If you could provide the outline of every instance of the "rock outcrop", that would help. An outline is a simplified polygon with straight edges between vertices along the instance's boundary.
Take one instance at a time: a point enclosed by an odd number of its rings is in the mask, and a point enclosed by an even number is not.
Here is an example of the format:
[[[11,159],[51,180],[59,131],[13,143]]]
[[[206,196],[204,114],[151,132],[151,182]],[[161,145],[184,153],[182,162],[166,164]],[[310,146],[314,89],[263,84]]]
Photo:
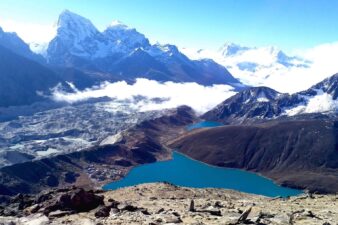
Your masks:
[[[271,198],[255,195],[246,194],[234,191],[221,189],[198,189],[178,187],[167,183],[156,183],[154,184],[145,184],[113,191],[101,192],[86,191],[79,189],[71,189],[56,190],[36,196],[26,195],[12,198],[7,208],[16,208],[16,214],[8,215],[4,214],[4,209],[0,210],[0,221],[5,224],[37,224],[42,225],[49,224],[53,225],[62,224],[86,224],[90,225],[107,224],[111,225],[118,224],[148,224],[156,225],[165,224],[214,225],[225,224],[229,225],[252,224],[260,225],[264,224],[279,225],[293,224],[320,225],[335,225],[338,220],[338,197],[334,195],[315,195],[305,194],[289,198]],[[74,197],[72,201],[61,202],[62,196]],[[92,206],[87,208],[79,207],[78,203]],[[25,202],[18,210],[17,202]],[[45,210],[54,206],[53,210]],[[77,199],[80,194],[83,198]],[[90,204],[86,204],[89,200]]]

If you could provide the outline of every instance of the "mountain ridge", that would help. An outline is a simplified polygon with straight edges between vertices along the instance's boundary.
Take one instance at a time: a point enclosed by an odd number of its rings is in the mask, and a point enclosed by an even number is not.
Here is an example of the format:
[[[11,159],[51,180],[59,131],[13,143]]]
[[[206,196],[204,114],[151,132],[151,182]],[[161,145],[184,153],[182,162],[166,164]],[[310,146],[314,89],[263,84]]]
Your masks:
[[[218,64],[211,60],[207,61],[191,60],[181,52],[173,45],[161,45],[157,44],[151,45],[148,39],[134,28],[130,28],[120,23],[109,26],[101,33],[88,19],[66,10],[60,16],[58,22],[57,33],[54,39],[49,43],[46,54],[46,58],[49,64],[59,66],[73,67],[77,69],[84,70],[106,72],[111,73],[111,77],[119,77],[127,80],[131,78],[140,77],[162,81],[187,82],[194,82],[205,85],[220,84],[228,84],[236,88],[244,86],[226,70],[227,69],[220,65],[214,66]],[[131,68],[135,65],[135,69],[131,69],[126,67],[127,63]],[[142,64],[141,73],[137,69]]]
[[[284,116],[291,116],[309,113],[326,113],[337,114],[338,110],[338,74],[336,74],[314,85],[307,90],[292,94],[280,93],[268,87],[252,87],[238,93],[227,99],[211,110],[205,113],[202,117],[204,119],[214,121],[220,121],[224,123],[253,123],[256,121],[275,119]]]

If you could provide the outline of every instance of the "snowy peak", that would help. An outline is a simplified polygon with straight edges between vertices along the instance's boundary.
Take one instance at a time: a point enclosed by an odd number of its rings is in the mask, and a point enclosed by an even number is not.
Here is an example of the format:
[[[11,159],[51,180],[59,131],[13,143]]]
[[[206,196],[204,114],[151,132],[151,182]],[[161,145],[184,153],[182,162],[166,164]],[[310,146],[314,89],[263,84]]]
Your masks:
[[[229,70],[229,72],[233,74],[243,83],[250,86],[268,86],[284,92],[295,92],[299,90],[295,85],[284,85],[285,79],[282,75],[289,74],[288,72],[311,67],[312,62],[303,58],[287,54],[281,50],[273,46],[257,47],[252,47],[244,46],[230,42],[226,42],[223,46],[216,51],[205,49],[195,50],[184,48],[181,50],[192,59],[201,59],[210,58],[222,65]],[[281,82],[276,82],[276,80],[281,80]]]
[[[248,50],[250,48],[246,47],[243,47],[239,45],[230,42],[226,42],[219,50],[218,52],[223,56],[225,57],[234,55],[242,51]]]
[[[278,92],[270,88],[266,87],[253,87],[238,93],[238,94],[232,97],[234,98],[230,100],[236,102],[240,101],[244,104],[254,104],[267,103],[273,101],[275,101],[281,94]]]
[[[136,48],[143,47],[141,48],[146,48],[150,46],[149,40],[142,34],[137,31],[136,29],[132,28],[130,28],[119,21],[116,21],[116,20],[111,23],[103,33],[105,39],[109,41],[112,45],[116,45],[111,47],[115,47],[117,52],[118,51],[125,52],[134,50]]]
[[[270,88],[266,87],[256,87],[252,88],[248,89],[250,90],[244,91],[248,97],[247,99],[252,100],[250,101],[264,102],[268,102],[272,100],[274,100],[281,94],[276,91]]]
[[[69,11],[70,10],[64,10],[60,15],[58,19],[57,26],[57,35],[65,35],[70,37],[68,38],[76,38],[80,40],[83,40],[96,34],[100,32],[96,29],[96,28],[91,22],[91,21],[79,15]]]
[[[91,22],[91,21],[81,16],[69,11],[70,10],[64,10],[60,15],[58,19],[57,26],[57,33],[55,37],[48,45],[46,56],[48,62],[53,64],[62,65],[66,65],[72,61],[69,57],[73,56],[81,58],[87,60],[92,58],[99,52],[103,52],[102,48],[105,43],[102,43],[103,40],[102,35]]]
[[[154,53],[152,54],[156,55],[156,50],[157,52],[157,54],[163,54],[169,56],[171,56],[175,55],[180,54],[180,53],[177,47],[173,45],[168,44],[162,45],[158,43],[153,46],[154,50]]]
[[[57,35],[48,45],[46,57],[48,63],[59,66],[73,67],[80,70],[105,72],[112,80],[119,79],[132,80],[138,77],[143,77],[163,81],[195,82],[208,85],[219,84],[227,84],[240,86],[239,82],[221,65],[191,60],[179,51],[175,45],[151,45],[146,37],[135,29],[129,27],[118,21],[114,21],[102,32],[98,31],[95,27],[88,19],[66,10],[60,16],[57,25]],[[43,50],[43,46],[32,46],[32,48]]]
[[[129,27],[120,21],[118,20],[113,20],[109,25],[107,28],[108,30],[109,28],[116,29],[130,29]]]

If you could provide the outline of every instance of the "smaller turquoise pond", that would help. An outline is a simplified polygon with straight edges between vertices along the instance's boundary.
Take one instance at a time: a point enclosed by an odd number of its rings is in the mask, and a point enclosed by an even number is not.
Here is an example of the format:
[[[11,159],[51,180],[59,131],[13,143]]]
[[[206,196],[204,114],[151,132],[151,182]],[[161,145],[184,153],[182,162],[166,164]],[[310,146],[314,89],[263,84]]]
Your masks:
[[[200,122],[197,123],[193,124],[192,124],[186,127],[187,130],[190,131],[194,129],[209,127],[215,127],[225,125],[223,124],[218,122],[210,121],[204,121]]]
[[[180,186],[199,188],[220,188],[231,189],[249,193],[259,194],[271,197],[280,196],[284,197],[296,195],[302,193],[300,190],[285,188],[277,185],[270,180],[261,176],[248,172],[236,169],[232,169],[215,167],[193,160],[174,151],[172,160],[143,165],[133,168],[127,176],[121,180],[107,184],[102,188],[106,190],[112,190],[120,188],[144,183],[159,182],[165,181]]]

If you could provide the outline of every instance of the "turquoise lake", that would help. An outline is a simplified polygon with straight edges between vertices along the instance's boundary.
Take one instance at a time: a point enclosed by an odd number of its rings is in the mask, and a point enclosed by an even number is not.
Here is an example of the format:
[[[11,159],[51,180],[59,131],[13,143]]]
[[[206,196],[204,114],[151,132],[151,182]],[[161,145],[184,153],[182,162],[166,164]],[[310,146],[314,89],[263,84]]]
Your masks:
[[[215,127],[225,125],[223,124],[218,122],[210,121],[204,121],[200,122],[197,123],[193,124],[192,124],[186,127],[187,130],[190,131],[194,129],[209,127]]]
[[[284,197],[298,195],[303,191],[282,187],[274,183],[270,180],[266,178],[253,173],[237,169],[223,168],[211,166],[191,159],[177,152],[174,152],[172,160],[153,163],[149,164],[141,165],[132,169],[124,179],[107,184],[102,188],[106,190],[113,190],[124,187],[132,186],[144,183],[161,182],[168,182],[180,186],[199,188],[220,188],[231,189],[244,192],[263,195],[271,197],[281,196]],[[185,128],[189,131],[195,129],[206,127],[213,127],[222,126],[222,123],[209,121],[203,121],[188,126]]]
[[[281,196],[284,197],[296,195],[302,193],[302,191],[283,187],[277,185],[268,179],[250,172],[242,171],[243,170],[214,167],[194,160],[174,151],[172,160],[159,162],[138,166],[132,169],[124,179],[107,184],[102,188],[106,190],[112,190],[144,183],[161,182],[168,182],[180,186],[199,188],[221,188],[237,190],[243,192],[263,195],[271,197]]]

